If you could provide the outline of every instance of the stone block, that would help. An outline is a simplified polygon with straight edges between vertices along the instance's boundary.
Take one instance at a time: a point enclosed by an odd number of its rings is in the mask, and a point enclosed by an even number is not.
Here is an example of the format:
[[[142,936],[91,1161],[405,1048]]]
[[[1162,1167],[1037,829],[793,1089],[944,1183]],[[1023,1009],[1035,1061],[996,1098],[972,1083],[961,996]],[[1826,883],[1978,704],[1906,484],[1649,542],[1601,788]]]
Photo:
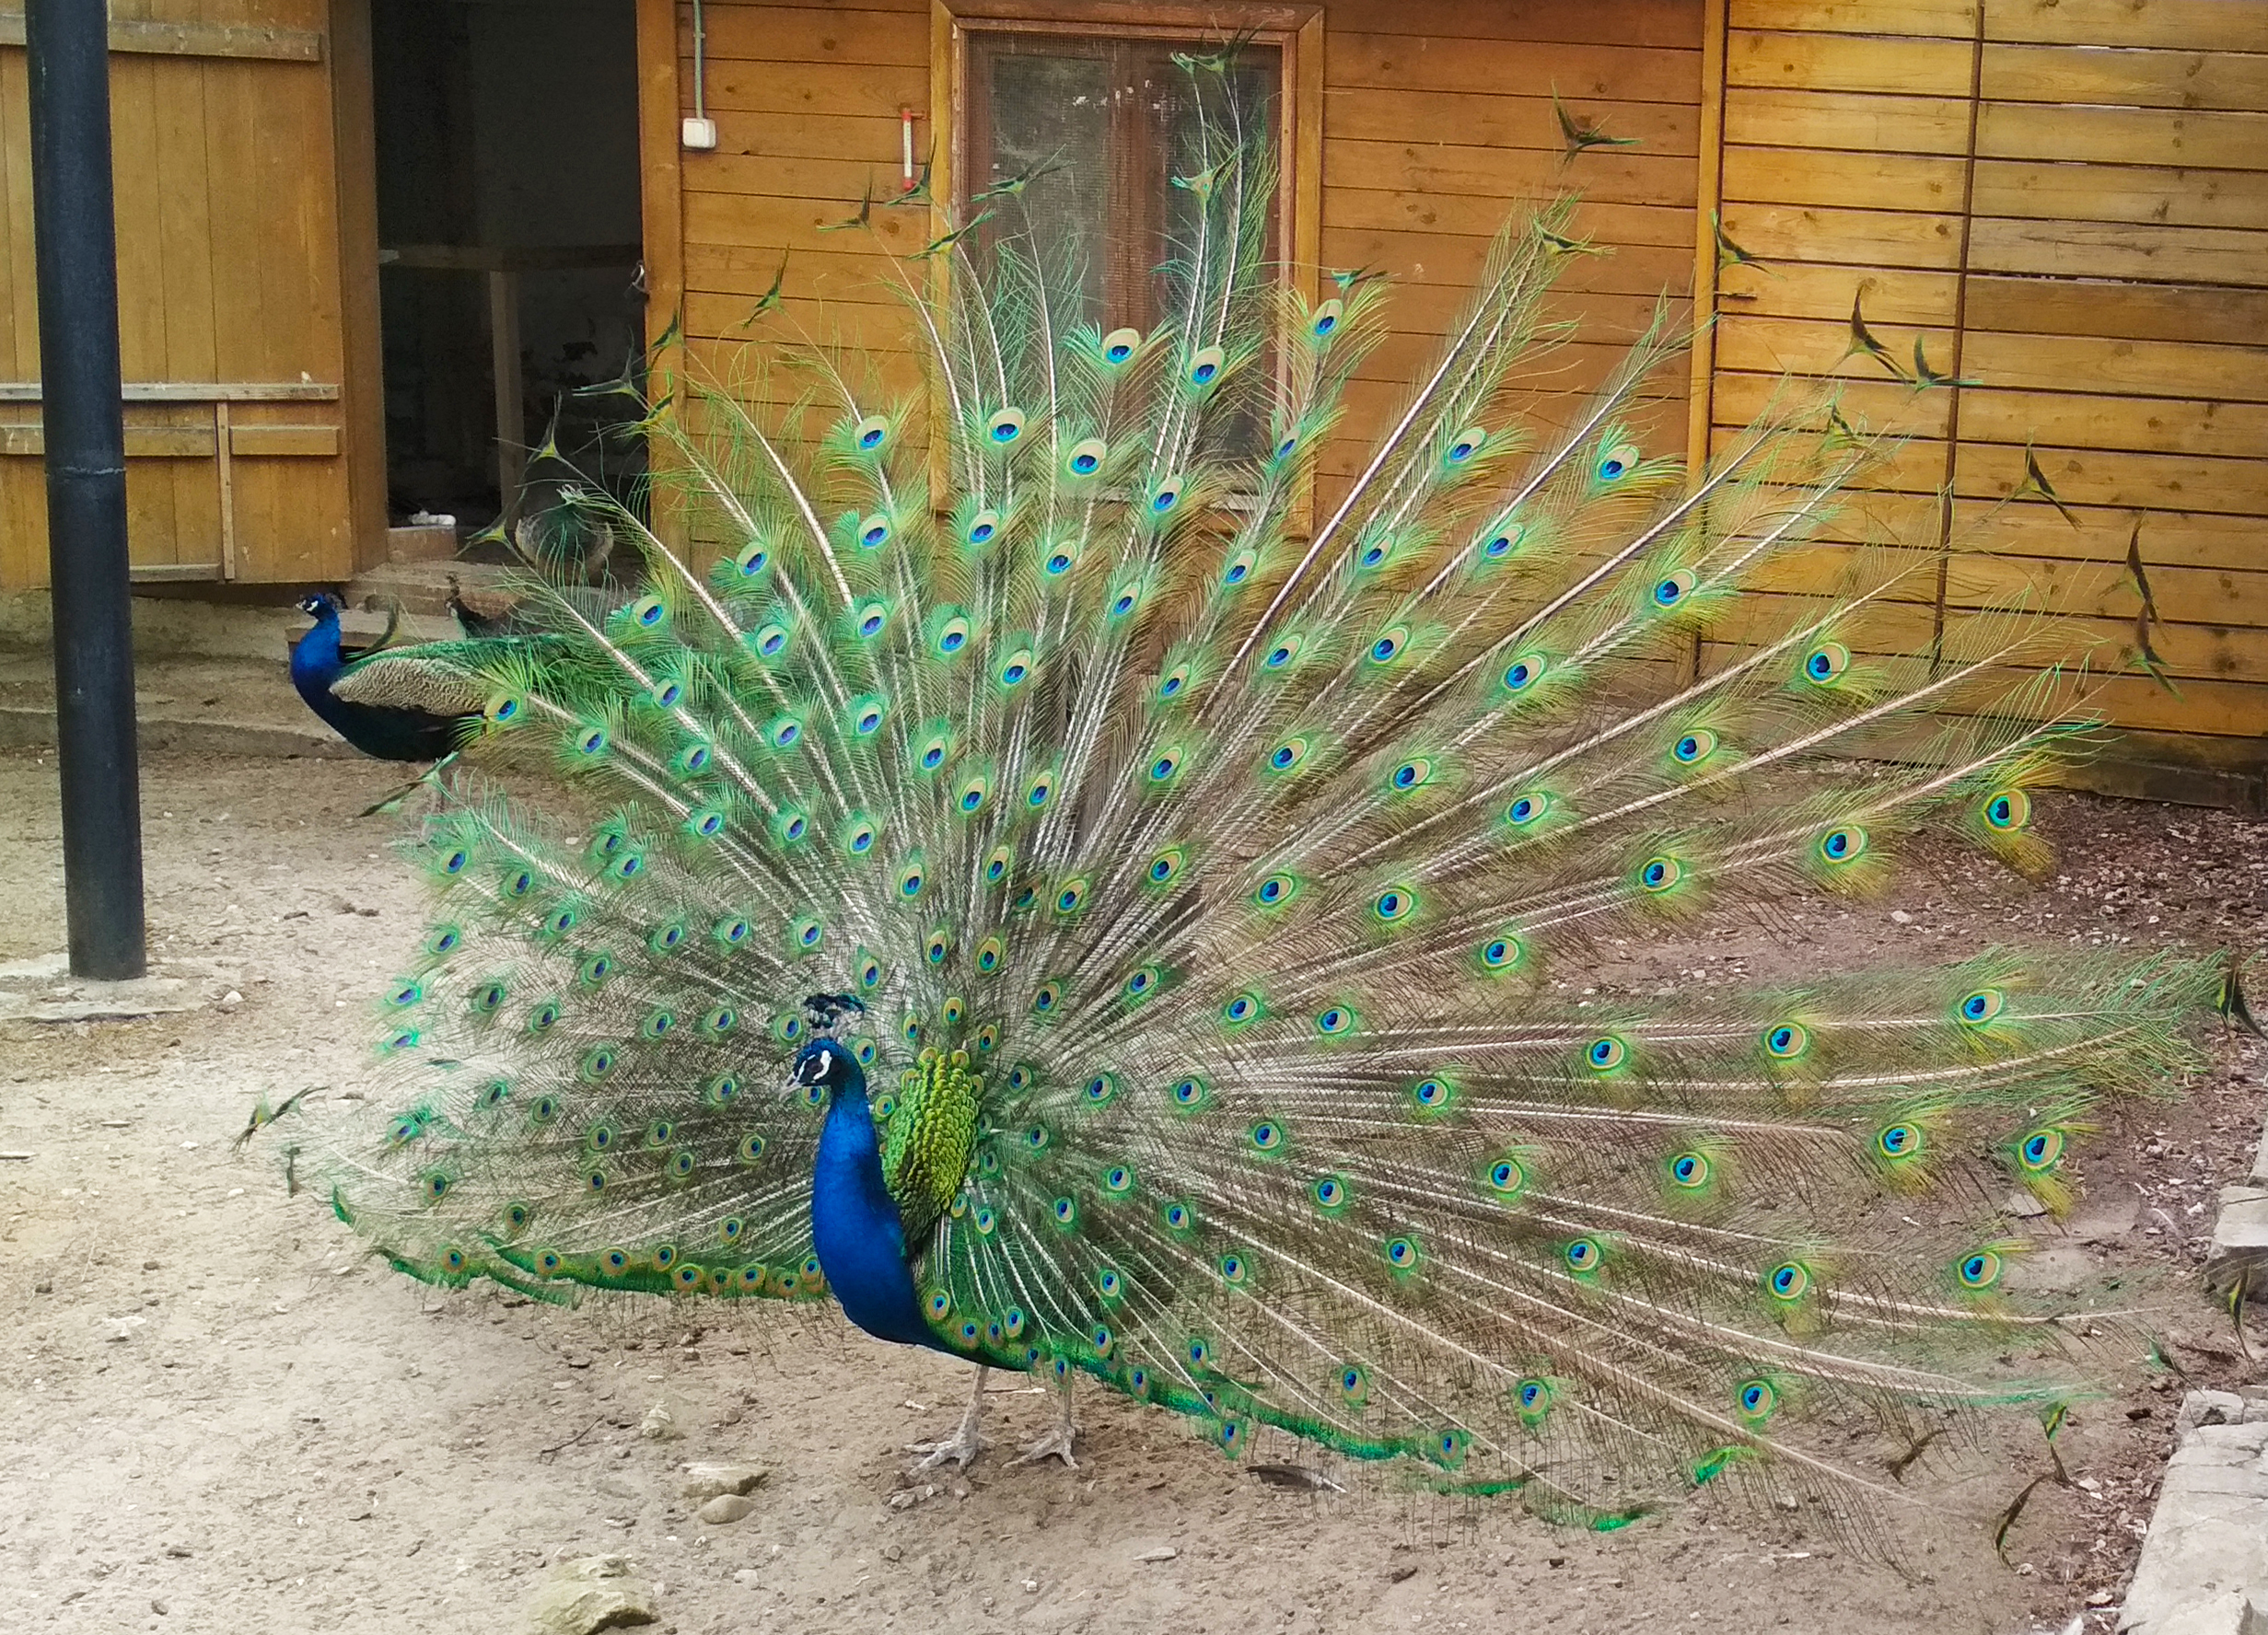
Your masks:
[[[2171,1458],[2117,1627],[2123,1635],[2268,1635],[2268,1417],[2245,1421],[2255,1404],[2236,1393],[2200,1393],[2184,1403],[2181,1419],[2192,1426]]]

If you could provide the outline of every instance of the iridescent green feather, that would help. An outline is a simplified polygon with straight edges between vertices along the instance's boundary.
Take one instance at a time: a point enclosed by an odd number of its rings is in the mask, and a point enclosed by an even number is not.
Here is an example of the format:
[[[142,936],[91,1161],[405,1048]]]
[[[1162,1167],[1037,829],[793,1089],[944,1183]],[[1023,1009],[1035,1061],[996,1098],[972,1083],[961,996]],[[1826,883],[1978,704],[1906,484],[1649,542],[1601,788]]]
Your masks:
[[[1878,1496],[1866,1433],[1908,1446],[1924,1421],[2064,1402],[2098,1365],[2022,1278],[2011,1190],[2067,1209],[2104,1103],[2179,1079],[2219,972],[2173,957],[1974,952],[1951,968],[1866,969],[1774,991],[1576,1007],[1553,983],[1623,938],[1688,935],[1755,901],[1879,890],[1913,836],[1952,835],[2036,873],[2031,795],[2073,733],[2061,632],[2014,612],[1960,622],[1927,658],[1901,657],[1909,555],[1859,544],[1839,497],[1875,456],[1826,405],[1782,401],[1691,480],[1644,432],[1652,372],[1682,363],[1666,315],[1555,423],[1522,423],[1518,395],[1559,334],[1544,315],[1575,206],[1553,203],[1502,236],[1432,366],[1343,481],[1317,481],[1350,376],[1379,335],[1385,281],[1350,274],[1310,302],[1266,268],[1274,168],[1200,63],[1208,131],[1157,326],[1142,334],[1098,322],[1073,258],[1028,224],[902,277],[933,376],[926,415],[852,355],[771,344],[655,382],[656,525],[590,490],[572,501],[645,555],[645,580],[611,597],[529,579],[517,638],[393,651],[355,671],[356,695],[480,713],[442,802],[404,845],[437,896],[436,922],[385,990],[364,1104],[297,1159],[348,1223],[412,1275],[565,1298],[579,1285],[688,1297],[809,1299],[825,1292],[808,1223],[820,1104],[786,1079],[812,993],[854,993],[867,1010],[843,1035],[866,1069],[925,1310],[946,1346],[995,1365],[1085,1377],[1190,1420],[1226,1454],[1291,1437],[1430,1491],[1515,1495],[1542,1516],[1610,1531],[1687,1495],[1809,1493],[1861,1512]]]

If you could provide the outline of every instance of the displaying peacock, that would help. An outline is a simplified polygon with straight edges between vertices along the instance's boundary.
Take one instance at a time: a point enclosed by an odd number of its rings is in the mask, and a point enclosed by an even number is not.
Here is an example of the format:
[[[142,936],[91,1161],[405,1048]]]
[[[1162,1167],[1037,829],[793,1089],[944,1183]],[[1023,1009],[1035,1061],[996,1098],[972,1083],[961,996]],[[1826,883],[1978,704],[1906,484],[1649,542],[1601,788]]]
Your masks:
[[[2053,762],[2073,683],[2034,617],[1949,620],[1933,653],[1900,658],[1903,557],[1867,543],[1843,493],[1876,454],[1831,405],[1790,402],[1692,475],[1630,430],[1677,337],[1657,320],[1564,425],[1510,419],[1522,372],[1562,337],[1543,304],[1572,245],[1568,203],[1507,229],[1434,365],[1344,481],[1317,470],[1351,373],[1377,338],[1385,282],[1350,275],[1311,304],[1265,264],[1267,156],[1222,136],[1192,176],[1166,318],[1145,331],[1082,323],[1064,261],[1017,232],[944,243],[905,282],[935,377],[928,424],[828,348],[754,346],[805,394],[778,425],[733,391],[677,377],[646,425],[677,549],[597,492],[578,501],[644,551],[646,583],[610,610],[537,586],[520,609],[532,638],[418,647],[364,660],[341,691],[475,720],[445,798],[409,843],[439,914],[386,996],[371,1119],[299,1137],[297,1168],[404,1272],[566,1301],[581,1286],[716,1301],[834,1301],[871,1335],[1064,1383],[1064,1423],[1034,1451],[1070,1456],[1076,1376],[1185,1417],[1231,1456],[1285,1433],[1441,1491],[1516,1494],[1542,1515],[1611,1529],[1702,1486],[1867,1504],[1881,1461],[1982,1410],[2056,1413],[2122,1329],[2115,1312],[2013,1289],[2012,1191],[2062,1211],[2094,1107],[2178,1076],[2213,976],[2176,959],[1986,952],[1949,968],[1871,969],[1742,993],[1580,1003],[1553,984],[1615,938],[1689,935],[1744,904],[1878,887],[1902,839],[1936,828],[2036,872],[2028,790]],[[981,1446],[976,1406],[929,1456],[965,1463]],[[1796,560],[1842,575],[1832,593],[1785,594]]]

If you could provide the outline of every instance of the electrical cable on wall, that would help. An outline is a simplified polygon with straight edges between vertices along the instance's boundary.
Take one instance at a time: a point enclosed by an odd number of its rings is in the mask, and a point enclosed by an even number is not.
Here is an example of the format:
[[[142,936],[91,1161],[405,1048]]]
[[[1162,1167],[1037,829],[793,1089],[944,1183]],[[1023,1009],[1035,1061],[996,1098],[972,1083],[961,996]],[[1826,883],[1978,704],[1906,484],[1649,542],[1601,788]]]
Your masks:
[[[717,133],[715,122],[707,116],[705,106],[705,29],[703,0],[691,0],[692,47],[692,86],[693,113],[682,121],[682,145],[688,149],[710,151],[717,146]]]

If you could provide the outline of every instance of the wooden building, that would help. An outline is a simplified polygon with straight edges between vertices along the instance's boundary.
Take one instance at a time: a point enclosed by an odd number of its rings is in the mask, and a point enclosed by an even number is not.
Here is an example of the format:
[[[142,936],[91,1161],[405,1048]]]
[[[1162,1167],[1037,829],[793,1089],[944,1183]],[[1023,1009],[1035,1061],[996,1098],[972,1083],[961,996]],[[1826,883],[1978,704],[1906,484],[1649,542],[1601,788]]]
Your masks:
[[[1241,33],[1271,95],[1285,161],[1278,241],[1301,263],[1392,272],[1396,339],[1371,357],[1351,398],[1350,433],[1389,411],[1510,209],[1570,184],[1583,192],[1582,230],[1614,253],[1573,264],[1563,306],[1591,335],[1537,385],[1536,412],[1593,377],[1667,290],[1714,322],[1683,373],[1657,382],[1648,440],[1702,453],[1790,374],[1840,374],[1870,424],[1907,434],[1873,503],[1923,550],[1959,545],[1907,612],[1913,642],[2029,585],[2058,586],[2122,655],[2140,608],[2129,544],[2145,562],[2167,686],[2132,668],[2109,682],[2101,705],[2132,736],[2112,784],[2187,797],[2259,801],[2268,757],[2268,6],[2213,0],[116,0],[119,170],[136,527],[143,573],[284,585],[344,577],[383,552],[391,444],[433,432],[396,374],[397,307],[435,337],[426,354],[511,352],[494,275],[637,238],[649,334],[680,312],[692,347],[724,348],[785,263],[786,319],[870,349],[911,389],[916,368],[881,280],[939,229],[929,205],[895,203],[911,171],[948,202],[1040,141],[1077,144],[1099,191],[1050,203],[1155,235],[1163,135],[1125,100],[1170,51]],[[623,29],[620,66],[635,83],[543,151],[570,178],[582,152],[635,152],[634,225],[503,237],[464,221],[417,229],[457,237],[406,246],[384,201],[434,193],[419,167],[456,162],[388,133],[388,113],[457,48],[429,43],[415,73],[387,67],[394,30],[513,11]],[[0,49],[0,586],[33,584],[41,572],[21,52]],[[379,290],[380,251],[490,274],[489,310],[435,314]],[[1854,302],[1892,358],[1948,382],[1918,392],[1848,345]],[[2028,448],[2065,507],[2024,500],[1976,526],[2022,482]],[[1140,241],[1095,275],[1138,301]],[[1566,159],[1560,114],[1614,141]],[[714,147],[685,145],[692,116],[713,122]],[[870,231],[833,231],[866,201]],[[1352,441],[1324,462],[1343,481]]]

